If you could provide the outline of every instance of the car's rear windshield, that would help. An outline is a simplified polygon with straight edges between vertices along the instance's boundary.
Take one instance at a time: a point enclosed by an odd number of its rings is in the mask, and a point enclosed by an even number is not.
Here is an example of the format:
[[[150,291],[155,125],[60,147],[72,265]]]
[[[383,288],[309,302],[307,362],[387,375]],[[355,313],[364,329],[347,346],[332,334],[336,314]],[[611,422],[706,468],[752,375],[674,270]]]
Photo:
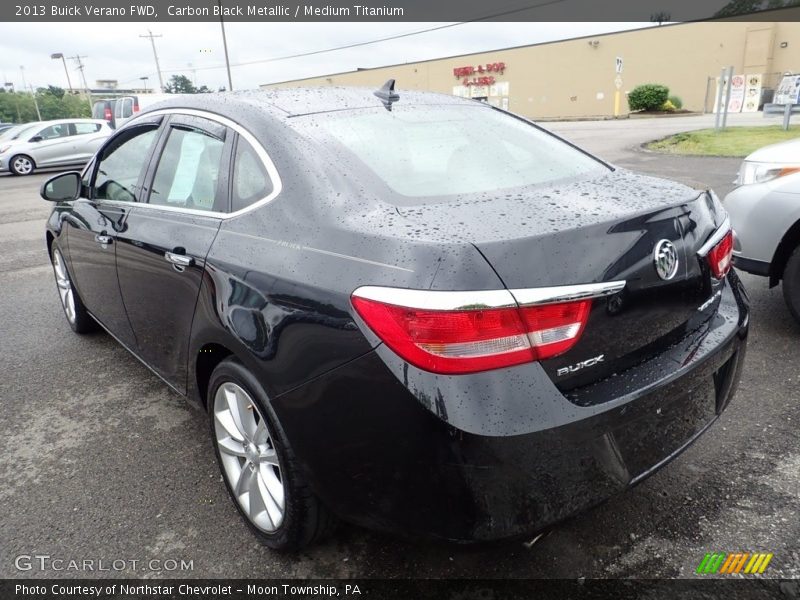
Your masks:
[[[553,182],[609,169],[604,164],[525,121],[502,112],[478,105],[443,105],[404,107],[398,105],[391,112],[382,108],[311,115],[302,119],[307,121],[308,131],[343,145],[396,193],[412,197],[446,196],[487,192]]]

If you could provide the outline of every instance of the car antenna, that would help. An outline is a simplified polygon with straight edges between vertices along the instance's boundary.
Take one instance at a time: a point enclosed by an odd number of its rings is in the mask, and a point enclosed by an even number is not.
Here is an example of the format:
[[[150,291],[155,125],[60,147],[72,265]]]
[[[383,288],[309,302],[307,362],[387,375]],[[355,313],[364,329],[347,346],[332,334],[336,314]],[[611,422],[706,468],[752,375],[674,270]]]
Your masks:
[[[398,101],[400,98],[399,94],[394,91],[395,83],[395,79],[389,79],[380,89],[374,92],[374,95],[381,99],[386,109],[390,111],[392,110],[392,103]]]

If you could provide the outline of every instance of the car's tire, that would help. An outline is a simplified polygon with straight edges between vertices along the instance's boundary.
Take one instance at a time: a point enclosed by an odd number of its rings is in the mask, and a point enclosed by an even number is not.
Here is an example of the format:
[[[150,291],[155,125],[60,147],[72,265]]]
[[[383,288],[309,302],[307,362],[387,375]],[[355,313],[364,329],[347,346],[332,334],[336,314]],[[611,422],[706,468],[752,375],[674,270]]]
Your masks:
[[[786,264],[783,274],[783,281],[782,285],[784,298],[790,312],[797,322],[800,323],[800,245],[793,252]]]
[[[12,174],[20,176],[25,175],[29,175],[33,173],[36,167],[35,163],[32,158],[23,154],[12,156],[9,162],[9,169]]]
[[[66,263],[61,252],[54,243],[51,249],[51,261],[53,268],[60,300],[68,323],[74,332],[80,334],[89,333],[97,329],[97,324],[88,312],[72,282]]]
[[[212,373],[208,388],[207,404],[211,433],[217,459],[228,492],[243,519],[261,542],[274,550],[297,550],[327,536],[335,527],[335,519],[309,488],[298,467],[294,453],[269,402],[266,392],[253,375],[237,360],[229,358],[220,363]]]

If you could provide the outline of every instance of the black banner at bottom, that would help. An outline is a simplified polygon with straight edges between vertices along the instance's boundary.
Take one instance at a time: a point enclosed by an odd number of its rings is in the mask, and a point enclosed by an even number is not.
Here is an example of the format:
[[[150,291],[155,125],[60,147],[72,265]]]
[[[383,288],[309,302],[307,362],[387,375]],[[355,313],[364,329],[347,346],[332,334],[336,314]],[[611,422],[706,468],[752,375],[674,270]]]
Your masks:
[[[724,598],[728,600],[747,599],[800,599],[800,580],[714,578],[686,580],[448,580],[444,579],[402,580],[353,579],[337,580],[210,580],[168,579],[128,580],[118,579],[0,580],[0,599],[5,600],[44,599],[51,600],[101,599],[138,600],[175,599],[198,600],[211,598],[237,600],[350,598],[355,599],[417,600],[430,598],[440,600],[484,600],[549,598],[584,600],[619,600],[675,598],[688,599]]]

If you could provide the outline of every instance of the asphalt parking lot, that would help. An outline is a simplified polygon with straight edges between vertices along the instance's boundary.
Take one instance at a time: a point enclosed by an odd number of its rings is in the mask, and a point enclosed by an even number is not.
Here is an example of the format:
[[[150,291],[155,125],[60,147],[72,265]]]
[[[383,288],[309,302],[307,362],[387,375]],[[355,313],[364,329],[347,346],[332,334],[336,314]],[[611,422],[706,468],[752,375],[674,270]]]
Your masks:
[[[91,573],[15,568],[15,556],[37,554],[64,559],[126,561],[125,569],[100,575],[226,577],[488,577],[492,578],[691,577],[706,551],[774,552],[766,577],[800,577],[800,370],[800,327],[789,318],[779,288],[769,290],[766,280],[742,274],[752,300],[752,326],[745,370],[737,397],[716,425],[681,457],[634,489],[557,527],[530,547],[518,542],[465,547],[446,544],[411,544],[344,525],[333,539],[296,555],[279,555],[261,546],[240,520],[221,483],[203,415],[186,404],[106,334],[75,336],[63,318],[44,245],[44,222],[50,208],[37,194],[46,173],[24,178],[0,176],[0,353],[3,359],[0,402],[0,577],[87,576]],[[552,128],[619,165],[715,188],[720,196],[730,190],[739,160],[665,157],[636,149],[643,140],[688,127],[676,119],[647,122],[553,123]],[[151,559],[192,561],[192,571],[141,570]]]

